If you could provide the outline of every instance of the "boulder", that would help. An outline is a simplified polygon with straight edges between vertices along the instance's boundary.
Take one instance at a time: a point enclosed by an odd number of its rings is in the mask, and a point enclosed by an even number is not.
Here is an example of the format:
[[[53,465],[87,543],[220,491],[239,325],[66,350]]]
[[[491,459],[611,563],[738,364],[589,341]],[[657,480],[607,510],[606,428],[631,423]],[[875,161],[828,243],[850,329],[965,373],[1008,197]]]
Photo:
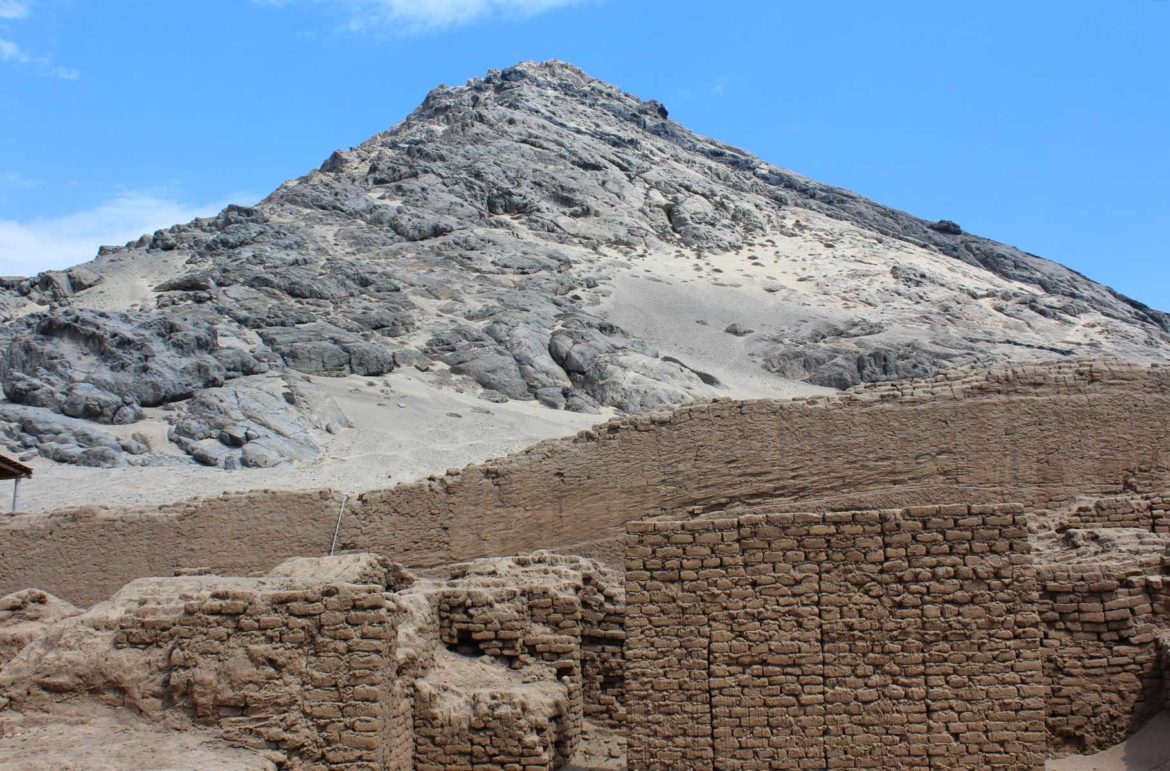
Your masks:
[[[57,461],[92,466],[109,467],[150,463],[149,449],[136,439],[122,440],[101,430],[88,421],[66,417],[47,409],[22,405],[0,403],[0,439],[11,453],[33,448],[41,456]]]

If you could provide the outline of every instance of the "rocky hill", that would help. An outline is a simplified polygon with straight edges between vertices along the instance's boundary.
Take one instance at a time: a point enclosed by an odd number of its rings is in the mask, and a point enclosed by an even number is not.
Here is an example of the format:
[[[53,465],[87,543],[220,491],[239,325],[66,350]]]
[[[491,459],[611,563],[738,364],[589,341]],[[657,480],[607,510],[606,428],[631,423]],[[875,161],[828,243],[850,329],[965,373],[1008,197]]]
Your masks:
[[[926,222],[841,189],[822,185],[685,129],[657,101],[643,101],[561,62],[518,65],[457,88],[439,87],[404,122],[351,150],[335,152],[317,170],[285,184],[254,207],[230,206],[217,216],[155,232],[73,269],[0,281],[0,378],[7,401],[0,404],[0,430],[11,452],[93,467],[135,466],[297,469],[361,455],[415,477],[579,428],[616,412],[632,413],[721,396],[781,396],[933,374],[951,366],[1084,356],[1113,356],[1141,362],[1170,359],[1170,318],[1053,262],[968,233],[953,221]],[[336,438],[364,432],[380,437],[366,443]],[[359,463],[352,484],[366,483]]]

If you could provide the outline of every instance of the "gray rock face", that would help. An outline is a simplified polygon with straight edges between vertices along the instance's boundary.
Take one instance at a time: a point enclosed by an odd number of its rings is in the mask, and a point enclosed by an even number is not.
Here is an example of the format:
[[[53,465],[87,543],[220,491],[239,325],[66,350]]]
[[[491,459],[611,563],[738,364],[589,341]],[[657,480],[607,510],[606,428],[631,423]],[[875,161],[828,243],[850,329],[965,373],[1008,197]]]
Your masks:
[[[349,373],[372,376],[391,372],[395,366],[393,352],[387,347],[363,340],[359,336],[327,323],[312,322],[290,327],[276,327],[263,330],[260,335],[266,344],[283,358],[285,365],[291,369],[308,374],[341,375]]]
[[[62,301],[101,282],[104,277],[94,270],[83,266],[78,266],[65,271],[47,271],[30,278],[0,278],[0,288],[4,289],[43,304]]]
[[[172,417],[169,438],[200,464],[227,468],[252,467],[264,468],[316,458],[320,449],[316,436],[321,432],[335,432],[352,424],[331,399],[319,397],[300,376],[286,376],[281,378],[250,377],[238,379],[227,387],[206,389],[182,404]]]
[[[752,334],[755,330],[738,323],[732,323],[725,328],[723,332],[739,337],[744,337]]]
[[[31,450],[42,456],[56,461],[96,467],[111,467],[148,464],[154,461],[148,456],[149,448],[143,443],[135,439],[121,440],[94,427],[90,422],[62,416],[42,408],[0,403],[0,439],[8,452],[16,454]]]
[[[761,358],[764,368],[781,376],[837,389],[845,389],[869,382],[883,382],[909,378],[922,378],[931,376],[941,368],[940,362],[965,360],[960,356],[967,351],[951,351],[920,343],[908,342],[898,346],[890,346],[880,343],[847,349],[824,343],[808,344],[784,344],[770,347]]]
[[[788,254],[777,238],[832,251],[842,234],[853,233],[867,255],[842,287],[809,275],[760,285],[777,309],[773,318],[736,316],[722,344],[739,347],[766,373],[832,387],[930,374],[953,364],[1106,353],[1147,360],[1170,356],[1170,318],[1049,261],[964,232],[954,221],[930,223],[765,163],[745,152],[689,132],[659,102],[639,100],[564,63],[520,64],[457,88],[437,88],[405,121],[355,148],[333,153],[318,170],[286,183],[255,207],[230,206],[218,215],[158,231],[71,270],[0,281],[0,378],[8,401],[96,423],[117,424],[140,420],[144,408],[180,401],[171,429],[172,440],[201,464],[267,466],[313,457],[320,420],[261,387],[253,377],[278,369],[296,392],[295,374],[428,377],[478,389],[487,400],[535,400],[551,409],[643,411],[724,394],[717,358],[691,362],[686,353],[628,333],[605,317],[614,275],[686,257],[699,272],[710,255],[735,255],[764,271],[783,257],[810,263],[830,259],[822,254]],[[148,271],[153,292],[144,305],[107,313],[87,306],[115,283],[140,282]],[[816,242],[803,222],[813,217],[832,224]],[[54,306],[17,318],[17,307],[29,301]],[[1086,342],[1085,330],[1104,330],[1108,336]],[[865,287],[879,284],[885,294],[865,295]]]
[[[217,348],[215,328],[177,315],[139,314],[111,314],[72,308],[56,308],[11,324],[8,330],[11,339],[0,360],[0,372],[6,397],[12,402],[45,408],[72,417],[113,424],[131,423],[141,417],[141,409],[188,397],[200,389],[223,384],[228,372],[215,355]]]

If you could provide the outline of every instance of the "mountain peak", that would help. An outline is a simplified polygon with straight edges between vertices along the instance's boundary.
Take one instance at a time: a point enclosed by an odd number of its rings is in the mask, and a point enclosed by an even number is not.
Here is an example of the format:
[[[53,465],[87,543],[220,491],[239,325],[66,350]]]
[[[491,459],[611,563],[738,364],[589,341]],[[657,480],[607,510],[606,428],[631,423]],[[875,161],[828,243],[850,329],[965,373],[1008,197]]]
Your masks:
[[[602,109],[638,124],[642,124],[647,116],[664,121],[669,117],[666,108],[657,100],[642,100],[590,75],[574,65],[558,60],[541,62],[525,61],[511,67],[490,71],[482,78],[474,78],[462,86],[440,86],[428,93],[422,104],[400,126],[431,120],[451,121],[455,116],[493,109],[517,109],[547,110],[552,118],[558,110],[569,111]],[[387,135],[383,134],[370,140],[376,142]]]
[[[773,396],[934,374],[948,367],[1107,354],[1138,361],[1165,360],[1170,352],[1169,318],[1059,265],[966,232],[953,222],[931,223],[806,178],[685,129],[656,101],[638,99],[563,62],[523,62],[458,87],[435,89],[405,121],[357,147],[333,154],[318,170],[283,185],[256,207],[229,207],[221,215],[156,232],[70,272],[10,282],[3,299],[9,348],[0,362],[0,377],[12,408],[33,412],[0,416],[23,443],[33,424],[44,413],[105,423],[143,420],[148,408],[177,401],[170,440],[200,462],[227,465],[297,462],[317,452],[316,430],[344,425],[345,416],[321,404],[304,375],[385,377],[407,368],[438,394],[473,392],[494,403],[536,402],[557,410],[641,412],[719,396]],[[110,438],[100,462],[130,463],[137,457]],[[101,442],[74,425],[70,434]],[[87,457],[53,448],[62,459]]]

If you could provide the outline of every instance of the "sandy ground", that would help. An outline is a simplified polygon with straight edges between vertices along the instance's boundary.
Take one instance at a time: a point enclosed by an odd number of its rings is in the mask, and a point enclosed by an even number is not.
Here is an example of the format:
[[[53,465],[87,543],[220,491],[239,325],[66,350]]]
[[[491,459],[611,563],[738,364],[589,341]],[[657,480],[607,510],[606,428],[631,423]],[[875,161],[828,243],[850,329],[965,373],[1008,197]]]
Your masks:
[[[1099,753],[1086,756],[1072,756],[1046,762],[1046,771],[1170,771],[1170,713],[1162,713],[1153,719],[1140,731],[1127,741]]]
[[[589,415],[548,409],[533,401],[498,404],[482,401],[470,390],[464,393],[427,385],[422,375],[397,373],[382,377],[314,378],[316,385],[333,397],[355,426],[334,436],[320,435],[325,443],[320,459],[297,467],[227,471],[185,463],[160,467],[99,469],[59,464],[38,457],[30,462],[35,475],[21,484],[21,511],[34,512],[87,504],[156,505],[195,496],[214,496],[226,491],[329,488],[347,493],[389,487],[514,452],[545,439],[568,436],[610,418],[612,413]],[[142,430],[146,422],[124,427],[128,432]],[[165,437],[165,429],[155,425],[158,440]]]
[[[832,392],[832,390],[778,377],[767,372],[748,357],[746,340],[723,331],[729,324],[736,323],[757,330],[766,330],[787,313],[771,295],[741,287],[673,284],[635,275],[624,275],[615,277],[612,296],[603,313],[634,336],[655,341],[661,355],[673,357],[694,368],[715,375],[733,398],[783,398]]]
[[[85,700],[71,705],[60,705],[52,716],[0,712],[0,771],[218,771],[275,771],[276,765],[259,754],[227,746],[211,734],[195,730],[175,732],[148,722],[126,710],[115,710]]]

